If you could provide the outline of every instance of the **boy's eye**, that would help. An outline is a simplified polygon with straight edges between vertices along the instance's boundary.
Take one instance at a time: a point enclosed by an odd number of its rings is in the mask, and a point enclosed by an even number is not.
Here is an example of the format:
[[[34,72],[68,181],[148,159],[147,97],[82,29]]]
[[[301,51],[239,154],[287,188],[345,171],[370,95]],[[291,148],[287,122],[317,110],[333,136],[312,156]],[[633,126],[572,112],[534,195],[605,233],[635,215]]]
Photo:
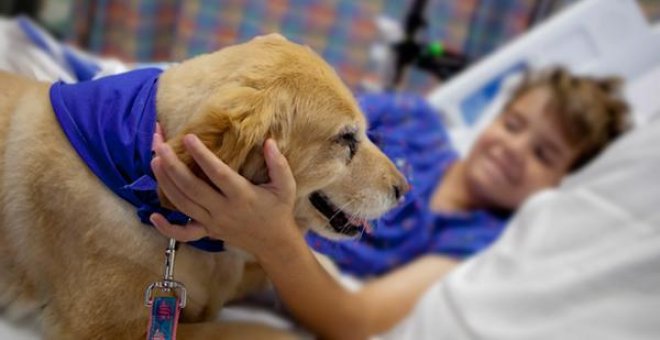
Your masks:
[[[518,117],[512,114],[506,114],[504,118],[504,125],[507,130],[511,132],[517,132],[521,130],[523,126],[522,120]]]
[[[550,166],[552,166],[552,155],[551,157],[550,152],[546,147],[540,146],[535,146],[534,149],[534,153],[535,157],[545,165]]]

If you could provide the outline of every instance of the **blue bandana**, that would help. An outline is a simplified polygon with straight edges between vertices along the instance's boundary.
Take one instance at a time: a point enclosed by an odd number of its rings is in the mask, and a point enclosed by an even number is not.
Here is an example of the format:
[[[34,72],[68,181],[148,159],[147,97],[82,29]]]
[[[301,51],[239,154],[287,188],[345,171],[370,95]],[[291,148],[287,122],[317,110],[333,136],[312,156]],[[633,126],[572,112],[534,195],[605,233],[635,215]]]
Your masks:
[[[50,92],[50,100],[56,116],[64,132],[79,155],[98,178],[113,192],[136,207],[138,215],[143,223],[150,224],[148,217],[155,212],[162,213],[171,223],[184,224],[189,220],[187,216],[179,212],[161,208],[157,193],[157,185],[150,167],[152,156],[152,145],[156,122],[156,107],[155,102],[158,78],[162,70],[152,68],[133,71],[92,81],[86,81],[75,84],[66,84],[60,81],[52,85]],[[207,251],[216,252],[224,250],[223,242],[206,238],[189,244],[195,247]]]

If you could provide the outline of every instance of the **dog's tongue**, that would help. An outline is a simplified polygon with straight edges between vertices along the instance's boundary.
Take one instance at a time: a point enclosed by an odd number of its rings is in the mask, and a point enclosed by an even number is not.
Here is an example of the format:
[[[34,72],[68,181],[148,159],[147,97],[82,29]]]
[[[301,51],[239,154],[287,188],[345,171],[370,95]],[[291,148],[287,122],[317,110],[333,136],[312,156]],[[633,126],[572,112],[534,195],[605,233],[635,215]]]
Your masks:
[[[365,220],[363,225],[364,229],[367,234],[371,234],[373,230],[371,223],[369,221]]]
[[[348,221],[353,225],[358,226],[362,226],[365,230],[369,234],[372,230],[370,223],[366,219],[358,217],[353,216],[349,216]]]

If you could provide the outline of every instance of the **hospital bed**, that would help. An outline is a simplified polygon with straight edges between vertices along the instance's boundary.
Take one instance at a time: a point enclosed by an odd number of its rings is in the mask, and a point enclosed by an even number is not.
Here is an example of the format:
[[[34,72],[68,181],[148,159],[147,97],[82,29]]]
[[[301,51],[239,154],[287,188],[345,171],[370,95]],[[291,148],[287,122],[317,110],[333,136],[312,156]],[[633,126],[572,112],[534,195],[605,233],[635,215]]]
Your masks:
[[[593,75],[617,75],[625,80],[624,95],[631,105],[635,124],[645,124],[660,108],[660,97],[654,93],[660,80],[660,25],[650,25],[635,0],[585,0],[576,3],[471,67],[428,95],[429,102],[441,113],[456,147],[464,154],[469,148],[475,137],[501,109],[509,91],[514,86],[522,71],[536,69],[554,65],[561,65],[578,74]]]
[[[655,92],[660,77],[660,27],[649,24],[634,0],[585,0],[570,7],[533,30],[504,47],[429,94],[428,100],[441,114],[459,151],[466,152],[477,134],[501,108],[510,90],[523,70],[539,68],[550,65],[560,64],[577,73],[599,75],[619,75],[626,80],[625,95],[631,104],[637,125],[651,120],[660,108],[660,97]],[[11,56],[0,52],[0,68],[22,73],[44,80],[63,79],[73,81],[72,70],[53,60],[64,57],[55,42],[47,36],[40,37],[46,40],[36,44],[29,36],[16,37],[21,34],[14,23],[0,21],[0,51],[11,51]],[[34,339],[39,337],[33,327],[16,327],[0,317],[0,339]],[[117,73],[127,68],[120,63],[104,60],[97,64],[100,74]],[[73,50],[69,52],[90,60],[83,52]],[[286,325],[286,321],[276,319],[269,324]],[[247,312],[245,317],[254,316],[254,312]],[[239,311],[235,319],[244,318]],[[22,44],[20,49],[16,49],[16,43]],[[272,316],[263,316],[261,320],[268,319]],[[45,53],[44,47],[52,50]]]

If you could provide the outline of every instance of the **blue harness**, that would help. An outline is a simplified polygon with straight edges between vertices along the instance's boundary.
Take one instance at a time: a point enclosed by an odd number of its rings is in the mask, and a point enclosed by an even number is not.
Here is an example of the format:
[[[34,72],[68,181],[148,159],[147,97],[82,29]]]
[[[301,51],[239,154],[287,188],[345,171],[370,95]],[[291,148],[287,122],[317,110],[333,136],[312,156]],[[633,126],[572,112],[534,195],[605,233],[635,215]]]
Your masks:
[[[184,214],[161,207],[157,194],[157,184],[150,166],[152,155],[152,145],[156,122],[156,98],[158,77],[163,70],[152,68],[133,71],[118,75],[72,84],[57,82],[50,89],[50,100],[57,119],[70,142],[79,155],[96,176],[113,192],[137,208],[137,213],[142,223],[150,225],[149,216],[155,212],[162,213],[171,223],[184,224],[190,219]],[[188,243],[201,250],[216,252],[224,250],[223,241],[206,238]]]

